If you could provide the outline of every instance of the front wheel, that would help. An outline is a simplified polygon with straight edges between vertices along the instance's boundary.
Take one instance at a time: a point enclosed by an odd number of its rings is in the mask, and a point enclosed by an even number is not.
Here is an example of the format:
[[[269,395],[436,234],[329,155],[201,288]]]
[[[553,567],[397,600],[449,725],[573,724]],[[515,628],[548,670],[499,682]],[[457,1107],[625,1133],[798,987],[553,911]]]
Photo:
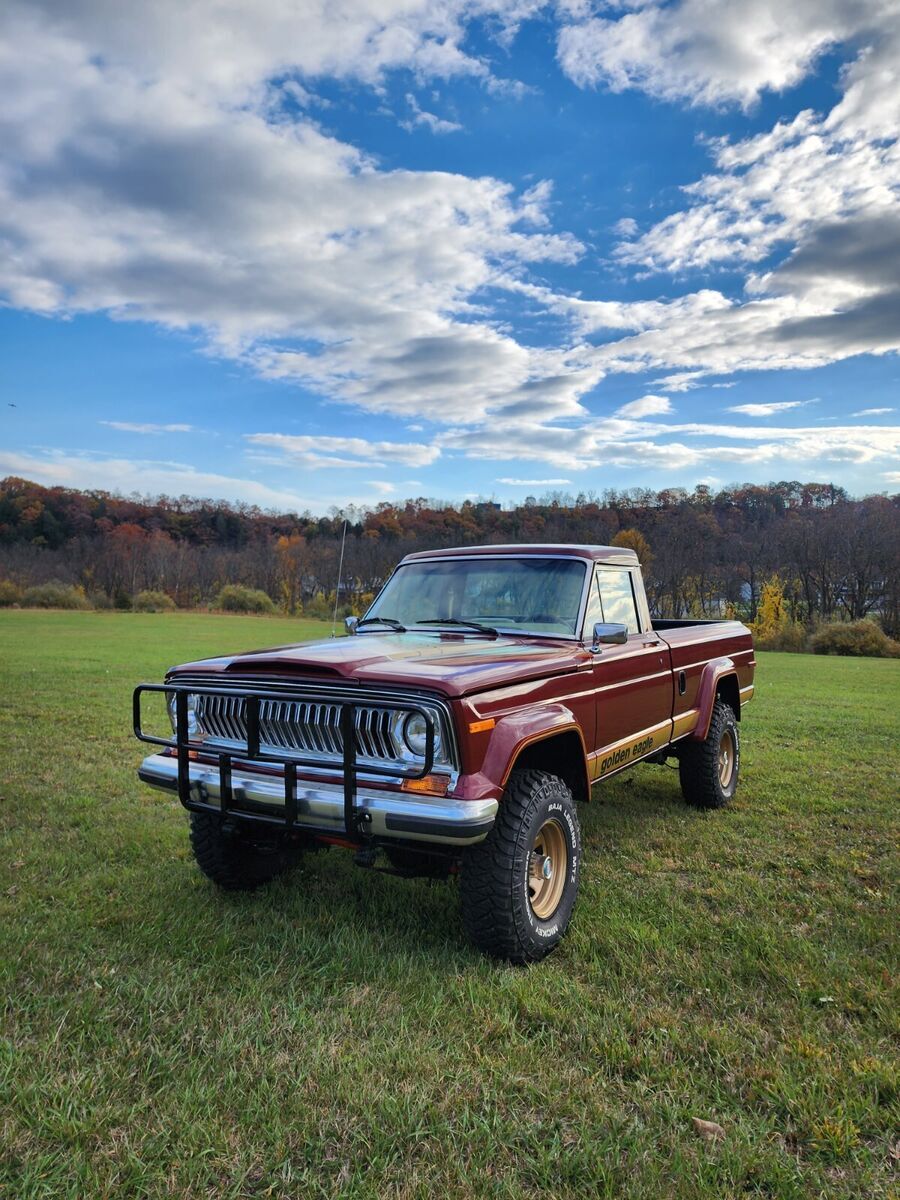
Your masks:
[[[485,953],[520,965],[542,959],[558,945],[569,924],[578,891],[581,856],[581,836],[575,803],[568,787],[559,777],[537,770],[513,771],[494,825],[486,840],[465,852],[460,878],[463,923],[472,942]]]
[[[721,700],[716,700],[706,740],[680,743],[679,769],[682,792],[687,803],[694,807],[705,809],[723,808],[732,798],[737,786],[740,763],[740,742],[737,722],[733,710]]]
[[[253,841],[245,831],[228,829],[217,814],[190,812],[190,840],[195,859],[202,872],[213,882],[223,889],[230,891],[253,890],[267,883],[292,865],[298,857],[296,852],[275,841],[267,842]]]

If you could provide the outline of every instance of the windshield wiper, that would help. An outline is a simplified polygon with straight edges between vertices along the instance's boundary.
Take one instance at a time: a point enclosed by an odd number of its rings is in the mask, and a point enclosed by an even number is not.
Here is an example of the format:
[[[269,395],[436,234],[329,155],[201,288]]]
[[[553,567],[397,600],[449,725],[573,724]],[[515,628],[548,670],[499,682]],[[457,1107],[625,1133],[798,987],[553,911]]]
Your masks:
[[[365,625],[376,623],[386,625],[397,632],[407,632],[406,627],[395,619],[387,617],[375,616],[362,619],[357,624],[356,628],[358,629]]]
[[[439,617],[435,618],[415,621],[417,625],[423,624],[434,625],[450,625],[462,627],[474,630],[483,633],[498,636],[498,632],[496,628],[473,621]]]

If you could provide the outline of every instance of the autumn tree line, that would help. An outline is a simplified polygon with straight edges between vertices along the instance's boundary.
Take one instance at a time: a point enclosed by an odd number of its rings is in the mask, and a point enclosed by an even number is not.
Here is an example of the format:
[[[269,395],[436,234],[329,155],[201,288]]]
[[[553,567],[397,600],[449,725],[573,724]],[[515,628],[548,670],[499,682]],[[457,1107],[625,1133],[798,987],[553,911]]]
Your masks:
[[[130,608],[141,593],[153,593],[180,607],[214,606],[223,588],[253,589],[286,614],[329,615],[334,602],[342,535],[346,532],[339,611],[361,611],[402,555],[417,550],[482,543],[564,542],[632,545],[641,558],[652,608],[656,615],[712,617],[733,613],[751,622],[769,618],[805,631],[824,622],[875,618],[892,638],[900,632],[900,495],[853,498],[836,485],[788,481],[722,488],[605,490],[601,495],[552,493],[508,509],[491,502],[443,503],[424,499],[331,511],[327,516],[268,512],[252,506],[185,497],[142,498],[40,485],[18,478],[0,480],[0,577],[7,603],[17,602],[28,589],[58,585],[74,589],[94,607]]]

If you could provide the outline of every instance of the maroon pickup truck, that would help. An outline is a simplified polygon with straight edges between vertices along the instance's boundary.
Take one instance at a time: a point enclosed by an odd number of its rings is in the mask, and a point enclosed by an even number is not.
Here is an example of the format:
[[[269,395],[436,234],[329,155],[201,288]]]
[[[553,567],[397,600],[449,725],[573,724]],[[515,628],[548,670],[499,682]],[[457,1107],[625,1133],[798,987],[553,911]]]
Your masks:
[[[740,763],[739,721],[753,693],[754,655],[750,631],[737,621],[652,620],[636,555],[625,548],[569,545],[500,545],[410,554],[402,560],[362,620],[347,618],[349,636],[193,662],[170,670],[163,684],[141,684],[134,693],[134,733],[159,748],[139,767],[140,780],[176,794],[190,814],[191,844],[200,869],[223,889],[253,889],[292,865],[305,851],[332,844],[352,848],[360,865],[372,867],[383,857],[394,874],[459,877],[463,922],[473,942],[489,954],[518,963],[536,961],[555,947],[568,927],[578,890],[583,850],[576,805],[589,800],[593,784],[638,762],[678,761],[683,799],[699,808],[721,808],[735,793]],[[149,693],[163,693],[174,733],[148,733],[141,716]]]

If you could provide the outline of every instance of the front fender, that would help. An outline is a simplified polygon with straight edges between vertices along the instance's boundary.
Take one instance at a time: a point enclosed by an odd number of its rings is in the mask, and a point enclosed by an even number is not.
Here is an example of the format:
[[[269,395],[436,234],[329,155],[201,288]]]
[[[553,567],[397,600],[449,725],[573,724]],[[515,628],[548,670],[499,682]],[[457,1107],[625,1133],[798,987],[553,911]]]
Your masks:
[[[550,702],[518,713],[513,713],[498,719],[490,738],[480,773],[502,791],[519,755],[529,746],[562,733],[573,733],[577,736],[580,747],[581,768],[584,772],[586,791],[590,792],[583,731],[571,710],[562,704]]]

